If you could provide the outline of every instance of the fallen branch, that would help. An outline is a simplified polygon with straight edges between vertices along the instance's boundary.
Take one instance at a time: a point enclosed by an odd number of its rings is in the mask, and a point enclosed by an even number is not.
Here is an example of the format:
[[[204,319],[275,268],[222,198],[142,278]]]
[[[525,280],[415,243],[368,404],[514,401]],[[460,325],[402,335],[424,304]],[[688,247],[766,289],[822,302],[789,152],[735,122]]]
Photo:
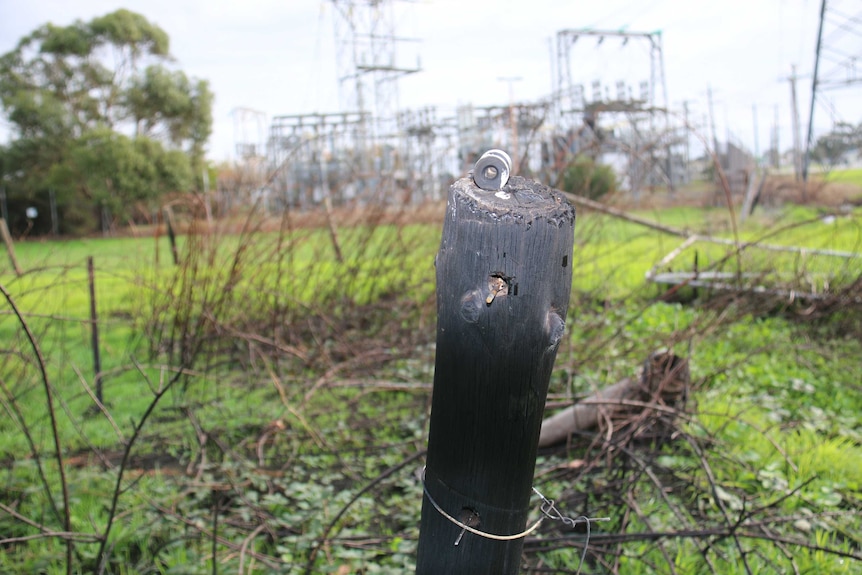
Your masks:
[[[644,364],[639,377],[626,378],[545,419],[542,424],[539,442],[539,447],[547,447],[563,441],[574,432],[585,431],[598,427],[599,422],[613,416],[631,412],[631,408],[639,403],[644,411],[654,406],[662,410],[685,401],[690,383],[690,377],[686,361],[670,352],[657,352],[650,355]]]
[[[646,227],[665,234],[685,238],[685,243],[661,261],[666,264],[694,242],[698,241],[734,247],[740,252],[752,247],[770,251],[797,253],[801,255],[819,255],[849,259],[862,257],[861,253],[838,250],[811,248],[763,243],[759,240],[755,241],[743,241],[696,233],[686,229],[677,228],[631,214],[626,212],[580,196],[566,192],[562,192],[571,203],[632,223]],[[655,273],[655,267],[647,273],[647,277]],[[822,216],[818,216],[815,220],[819,221]]]

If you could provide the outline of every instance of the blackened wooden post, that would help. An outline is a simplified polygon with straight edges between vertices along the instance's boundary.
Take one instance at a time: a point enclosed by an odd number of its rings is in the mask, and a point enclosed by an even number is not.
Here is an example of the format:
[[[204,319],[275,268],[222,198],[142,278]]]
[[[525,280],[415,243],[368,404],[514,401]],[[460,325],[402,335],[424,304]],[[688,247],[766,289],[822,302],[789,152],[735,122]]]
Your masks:
[[[525,530],[530,510],[538,507],[530,504],[537,445],[550,376],[559,343],[563,335],[570,293],[575,210],[562,195],[532,180],[514,176],[500,191],[480,189],[471,177],[460,179],[450,187],[442,240],[436,263],[438,320],[435,372],[417,565],[417,574],[475,574],[504,575],[518,573],[524,538],[500,541],[464,531],[440,511],[484,533],[503,536],[517,535]]]

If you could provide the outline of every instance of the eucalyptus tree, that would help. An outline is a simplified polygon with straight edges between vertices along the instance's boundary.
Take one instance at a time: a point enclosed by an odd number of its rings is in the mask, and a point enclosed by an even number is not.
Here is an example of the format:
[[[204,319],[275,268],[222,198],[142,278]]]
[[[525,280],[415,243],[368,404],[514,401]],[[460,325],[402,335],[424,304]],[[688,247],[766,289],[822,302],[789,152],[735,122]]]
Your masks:
[[[67,232],[92,227],[95,215],[107,208],[117,217],[127,217],[132,206],[150,204],[167,192],[188,190],[203,166],[206,144],[211,133],[213,96],[207,81],[191,78],[173,65],[167,32],[141,15],[122,9],[86,22],[78,21],[64,27],[47,23],[19,40],[16,48],[0,57],[0,103],[12,132],[12,141],[0,150],[0,167],[13,221],[25,204],[44,204],[51,189],[62,209]]]

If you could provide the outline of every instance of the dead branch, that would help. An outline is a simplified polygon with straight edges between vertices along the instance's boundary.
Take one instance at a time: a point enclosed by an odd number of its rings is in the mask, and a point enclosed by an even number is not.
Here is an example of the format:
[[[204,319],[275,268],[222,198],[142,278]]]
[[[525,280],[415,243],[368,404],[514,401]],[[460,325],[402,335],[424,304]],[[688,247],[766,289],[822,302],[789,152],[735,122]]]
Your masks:
[[[690,377],[686,361],[670,352],[657,352],[650,355],[644,364],[638,377],[624,379],[602,390],[544,420],[542,425],[539,442],[539,447],[545,447],[561,442],[574,432],[585,431],[598,427],[601,420],[629,412],[633,402],[642,402],[644,412],[653,406],[660,407],[673,406],[684,402],[690,385]]]
[[[750,247],[755,247],[769,251],[787,252],[803,254],[820,255],[845,258],[860,258],[862,254],[838,250],[819,249],[771,244],[765,244],[758,241],[747,242],[701,234],[652,221],[577,195],[565,192],[561,192],[574,204],[609,215],[613,217],[670,235],[684,238],[686,242],[669,255],[676,253],[671,259],[694,241],[699,241],[735,247],[738,251],[742,251]]]
[[[48,377],[46,363],[40,347],[34,334],[11,295],[4,286],[0,284],[0,292],[5,298],[7,303],[17,317],[20,326],[25,333],[37,360],[45,393],[45,399],[49,417],[51,433],[56,453],[57,469],[62,497],[63,511],[61,516],[53,497],[48,481],[41,464],[41,460],[36,450],[32,439],[28,438],[38,467],[45,494],[51,502],[54,513],[61,522],[64,528],[64,532],[71,532],[71,514],[69,488],[65,470],[63,465],[62,452],[57,416],[54,406],[53,389]],[[66,551],[67,574],[71,575],[73,547],[70,540],[66,540]]]

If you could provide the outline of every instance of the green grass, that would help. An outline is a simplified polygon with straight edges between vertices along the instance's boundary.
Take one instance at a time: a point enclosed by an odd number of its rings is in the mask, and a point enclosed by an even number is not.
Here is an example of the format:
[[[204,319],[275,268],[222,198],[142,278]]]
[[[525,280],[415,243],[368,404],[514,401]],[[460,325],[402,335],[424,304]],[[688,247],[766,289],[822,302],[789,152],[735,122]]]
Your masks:
[[[826,178],[827,182],[846,183],[853,184],[862,188],[862,169],[858,168],[852,169],[834,170],[829,173]]]
[[[168,381],[181,360],[182,340],[171,349],[152,347],[178,330],[177,312],[188,311],[191,323],[216,313],[218,322],[201,321],[202,350],[152,412],[133,451],[132,472],[123,478],[119,520],[111,533],[112,572],[212,573],[214,509],[220,536],[230,543],[215,546],[219,571],[303,573],[310,551],[325,534],[332,540],[314,562],[313,572],[412,573],[422,492],[412,473],[421,460],[377,483],[326,530],[355,493],[425,446],[429,388],[433,375],[433,262],[440,238],[439,226],[346,228],[339,232],[344,261],[338,261],[326,230],[181,239],[186,268],[173,267],[165,238],[157,245],[152,238],[17,243],[16,250],[26,274],[19,279],[0,266],[0,281],[21,308],[46,360],[69,483],[73,531],[96,535],[103,529],[123,447],[153,403],[153,390]],[[683,240],[589,212],[578,215],[569,337],[560,349],[550,393],[575,397],[628,376],[647,353],[664,346],[691,357],[696,414],[682,429],[707,449],[711,481],[693,450],[680,442],[661,447],[652,466],[656,474],[690,487],[669,493],[688,519],[712,528],[722,526],[722,504],[734,513],[764,507],[752,520],[790,517],[774,527],[783,535],[859,553],[862,395],[857,387],[862,348],[839,316],[810,327],[768,312],[756,317],[735,308],[713,309],[656,302],[659,289],[644,282],[645,272]],[[0,399],[1,502],[57,531],[63,526],[51,511],[26,434],[34,441],[55,501],[62,504],[41,374],[19,324],[6,304],[0,316]],[[589,458],[589,447],[575,446],[572,452],[541,457],[542,490],[559,501],[565,512],[612,516],[612,529],[630,533],[684,527],[663,500],[664,491],[644,479],[636,485],[642,517],[619,505],[614,466],[572,477],[553,470],[570,461]],[[747,251],[731,258],[725,246],[697,244],[674,261],[673,269],[690,270],[696,250],[699,268],[733,269],[740,263],[776,281],[802,278],[817,289],[849,283],[862,273],[860,260]],[[858,252],[862,241],[859,210],[825,225],[813,208],[796,208],[760,213],[738,230],[742,240]],[[691,540],[672,539],[666,542],[636,541],[623,545],[619,557],[621,573],[662,573],[668,556],[679,573],[707,572],[703,557]],[[859,573],[860,563],[810,548],[745,539],[754,573],[789,567],[787,549],[801,572]],[[39,538],[4,546],[0,566],[2,573],[63,573],[65,548],[59,539]],[[93,386],[86,257],[94,256],[105,396],[113,422],[94,409],[84,383]],[[732,239],[732,230],[725,211],[677,208],[639,214],[681,228]],[[576,570],[579,547],[529,550],[527,557],[550,568]],[[716,540],[712,562],[719,573],[745,573],[731,539]],[[0,537],[33,537],[38,531],[0,510]],[[276,354],[241,330],[253,330],[299,349],[307,358]],[[77,560],[82,571],[95,560],[98,543],[77,542]],[[246,552],[279,558],[279,570],[239,551],[244,541]],[[416,342],[406,355],[398,348]]]
[[[678,444],[667,446],[649,467],[663,482],[691,485],[673,493],[687,513],[671,512],[658,488],[650,480],[638,484],[637,499],[643,518],[632,513],[621,527],[622,514],[615,514],[617,504],[594,478],[576,486],[567,474],[547,481],[541,488],[545,493],[564,493],[572,489],[590,493],[588,511],[594,515],[611,515],[618,530],[630,533],[673,531],[679,529],[720,529],[725,522],[719,503],[726,507],[732,520],[752,512],[751,523],[762,521],[773,511],[787,519],[788,535],[814,540],[859,552],[859,518],[862,447],[858,415],[862,402],[858,386],[858,370],[850,366],[862,356],[862,346],[857,339],[831,338],[812,341],[812,333],[781,317],[744,318],[709,334],[714,317],[704,310],[663,304],[639,310],[630,306],[604,315],[606,323],[589,314],[582,321],[596,328],[581,334],[573,333],[575,362],[581,364],[580,349],[592,341],[608,339],[601,361],[582,369],[572,381],[552,384],[551,393],[581,395],[631,374],[631,357],[642,357],[661,343],[692,355],[692,375],[699,390],[694,397],[697,416],[683,427],[703,447],[710,466],[709,476],[698,458]],[[684,573],[700,573],[708,569],[699,551],[685,538],[658,547],[653,539],[622,545],[621,572],[654,573],[646,564],[665,565],[663,551],[676,558],[675,567]],[[860,568],[859,562],[796,547],[791,554],[798,568],[820,573],[856,573]],[[791,569],[784,551],[764,541],[743,539],[753,572],[784,572]],[[731,542],[725,539],[720,556],[712,562],[721,573],[746,573]],[[547,567],[575,570],[577,554],[565,549],[541,553]],[[574,460],[585,457],[581,448],[574,447],[567,457]],[[540,468],[554,466],[553,459],[540,462]],[[692,333],[681,342],[677,334]],[[722,488],[713,492],[713,481]]]
[[[683,243],[683,238],[648,230],[638,225],[596,214],[581,215],[576,232],[574,289],[587,292],[600,290],[614,299],[625,296],[643,285],[645,274],[666,255]],[[769,275],[773,283],[785,282],[798,277],[810,285],[799,285],[805,291],[821,291],[825,282],[848,282],[862,273],[862,258],[844,258],[765,250],[754,247],[744,249],[738,258],[728,246],[699,241],[682,252],[669,266],[676,271],[693,271],[696,257],[698,270],[738,271]],[[738,239],[742,242],[759,243],[780,246],[862,253],[862,227],[858,208],[854,213],[836,218],[833,223],[825,224],[816,209],[797,208],[753,218],[738,228]],[[678,229],[728,240],[735,239],[726,211],[714,209],[674,208],[659,213],[647,212],[638,215]]]

